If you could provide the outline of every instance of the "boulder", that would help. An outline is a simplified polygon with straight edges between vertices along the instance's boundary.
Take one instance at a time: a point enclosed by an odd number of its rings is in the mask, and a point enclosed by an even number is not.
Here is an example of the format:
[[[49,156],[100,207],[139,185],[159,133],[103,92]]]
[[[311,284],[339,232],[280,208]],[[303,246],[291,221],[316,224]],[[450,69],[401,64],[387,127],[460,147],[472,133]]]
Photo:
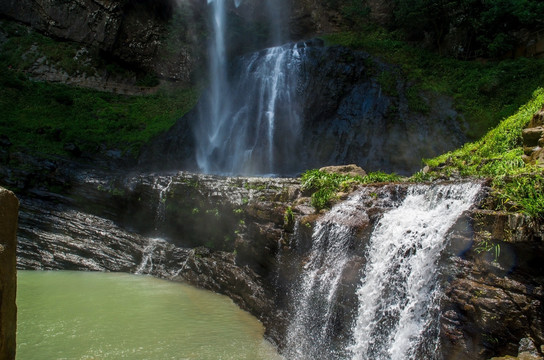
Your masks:
[[[16,301],[16,237],[18,218],[18,210],[19,204],[18,200],[12,192],[0,187],[0,359],[14,359],[16,350],[16,320],[17,316]]]
[[[366,172],[360,167],[354,164],[350,164],[348,165],[329,166],[320,168],[320,172],[321,171],[328,173],[335,173],[343,175],[355,176],[359,176],[363,177],[366,176]]]
[[[522,133],[524,155],[522,157],[523,161],[528,164],[533,164],[544,168],[544,150],[542,147],[544,144],[544,109],[542,109],[534,114],[527,128],[524,129]]]

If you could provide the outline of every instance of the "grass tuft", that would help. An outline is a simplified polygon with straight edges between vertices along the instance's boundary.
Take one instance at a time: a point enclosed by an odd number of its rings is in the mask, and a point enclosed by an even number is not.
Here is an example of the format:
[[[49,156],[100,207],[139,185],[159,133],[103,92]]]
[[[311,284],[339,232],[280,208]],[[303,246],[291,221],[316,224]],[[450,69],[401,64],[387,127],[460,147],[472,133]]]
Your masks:
[[[311,193],[311,202],[313,207],[318,211],[322,209],[329,208],[337,197],[337,192],[346,192],[352,190],[357,185],[374,183],[399,181],[402,178],[396,174],[389,174],[382,172],[377,172],[369,173],[365,176],[356,176],[334,173],[329,173],[315,169],[304,172],[301,178],[302,188],[303,191]]]
[[[507,118],[478,141],[465,144],[462,148],[424,161],[431,171],[415,173],[411,179],[415,181],[427,181],[454,174],[469,177],[492,178],[493,195],[496,201],[494,206],[496,210],[517,211],[535,218],[544,218],[544,174],[542,169],[535,166],[525,164],[522,158],[523,153],[522,142],[522,130],[527,126],[533,115],[544,106],[544,89],[540,88],[534,92],[532,100],[523,106],[513,115]]]

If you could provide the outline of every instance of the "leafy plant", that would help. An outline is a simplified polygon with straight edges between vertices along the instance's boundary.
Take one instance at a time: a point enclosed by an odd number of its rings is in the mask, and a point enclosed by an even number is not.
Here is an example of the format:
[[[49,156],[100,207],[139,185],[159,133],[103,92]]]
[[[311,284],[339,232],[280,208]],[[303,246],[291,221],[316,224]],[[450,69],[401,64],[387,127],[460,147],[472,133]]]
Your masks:
[[[481,239],[477,242],[475,248],[474,246],[474,251],[475,251],[479,254],[484,252],[491,253],[494,255],[494,262],[498,261],[500,255],[501,249],[500,244],[496,243],[493,243],[490,238],[491,234],[487,233],[483,234],[480,235],[483,235],[483,239]]]
[[[294,224],[294,220],[295,220],[293,211],[291,206],[288,206],[284,214],[284,227],[290,227]]]

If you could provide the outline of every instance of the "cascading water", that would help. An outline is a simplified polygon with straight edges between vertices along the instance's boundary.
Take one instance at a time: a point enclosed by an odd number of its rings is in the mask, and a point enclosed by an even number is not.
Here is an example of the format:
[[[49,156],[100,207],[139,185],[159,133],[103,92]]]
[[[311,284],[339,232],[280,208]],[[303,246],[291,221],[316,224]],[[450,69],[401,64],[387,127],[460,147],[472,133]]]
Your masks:
[[[331,209],[316,225],[313,232],[311,249],[301,277],[291,295],[294,300],[294,313],[287,332],[287,358],[292,359],[347,359],[346,341],[338,338],[339,332],[338,325],[344,322],[343,316],[338,314],[340,298],[344,296],[346,286],[344,274],[354,259],[353,248],[358,238],[357,231],[369,224],[369,218],[365,211],[363,202],[371,196],[371,190],[366,189]],[[381,200],[387,202],[393,202],[389,199]]]
[[[367,262],[362,275],[362,282],[357,292],[359,300],[358,316],[353,331],[354,342],[351,348],[353,359],[431,359],[439,357],[439,345],[438,310],[440,289],[437,283],[439,258],[446,245],[445,237],[460,215],[472,205],[480,189],[480,185],[469,183],[428,187],[423,185],[411,187],[405,200],[399,207],[385,214],[378,224],[371,237],[367,254]]]
[[[272,174],[285,163],[285,159],[295,151],[293,147],[299,134],[300,121],[295,98],[297,79],[297,68],[300,64],[304,46],[291,44],[272,48],[241,58],[234,66],[244,70],[236,79],[229,79],[227,75],[228,71],[226,49],[226,0],[207,0],[212,7],[214,37],[209,48],[210,87],[199,103],[198,112],[198,121],[194,126],[196,145],[196,158],[199,168],[206,173],[233,174]],[[268,0],[264,11],[268,11],[274,29],[280,29],[278,15],[281,11],[276,1]],[[278,42],[281,36],[280,31],[274,31],[271,35]],[[236,7],[241,2],[235,2]]]
[[[394,208],[384,213],[363,248],[363,265],[359,273],[361,279],[353,297],[358,305],[354,312],[339,319],[338,311],[346,313],[346,304],[338,304],[338,297],[346,297],[345,275],[350,265],[358,255],[353,253],[357,243],[365,240],[357,237],[356,231],[370,219],[362,204],[368,197],[377,195],[363,192],[335,207],[317,224],[312,237],[312,248],[297,288],[292,295],[295,303],[295,311],[287,333],[286,355],[290,358],[299,359],[429,359],[440,358],[438,317],[440,293],[438,282],[440,256],[447,244],[447,233],[464,211],[468,210],[475,200],[480,189],[480,184],[464,183],[431,186],[425,185],[410,186],[403,202],[389,204]],[[353,325],[345,330],[346,334],[340,334],[334,328],[338,321],[349,322]]]

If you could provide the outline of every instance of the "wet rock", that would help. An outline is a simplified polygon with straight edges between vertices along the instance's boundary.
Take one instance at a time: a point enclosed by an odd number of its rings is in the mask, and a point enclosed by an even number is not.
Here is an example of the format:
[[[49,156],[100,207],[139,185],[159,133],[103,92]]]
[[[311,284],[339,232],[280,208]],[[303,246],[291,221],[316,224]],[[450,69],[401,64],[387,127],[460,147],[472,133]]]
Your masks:
[[[476,210],[470,216],[470,220],[457,230],[459,239],[454,241],[457,255],[450,258],[451,264],[447,272],[451,278],[447,281],[443,306],[444,311],[441,320],[443,336],[442,346],[446,354],[454,354],[451,358],[483,359],[506,354],[518,355],[518,342],[530,333],[538,347],[544,343],[544,320],[543,316],[544,292],[544,268],[541,264],[541,255],[544,251],[539,223],[522,215],[488,211]]]
[[[508,355],[503,357],[494,357],[490,360],[509,360],[507,359],[514,360],[540,360],[544,359],[542,355],[537,349],[532,338],[527,337],[520,340],[517,357]]]

